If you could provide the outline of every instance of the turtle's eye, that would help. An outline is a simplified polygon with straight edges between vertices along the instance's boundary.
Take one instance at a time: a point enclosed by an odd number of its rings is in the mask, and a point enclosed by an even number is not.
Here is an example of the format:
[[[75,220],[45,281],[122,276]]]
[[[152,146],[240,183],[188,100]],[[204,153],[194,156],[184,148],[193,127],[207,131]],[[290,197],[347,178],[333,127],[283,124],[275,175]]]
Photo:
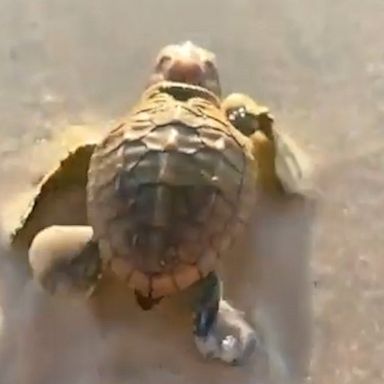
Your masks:
[[[239,106],[239,107],[227,110],[227,118],[236,129],[246,136],[250,136],[251,135],[260,129],[260,125],[258,117],[248,113],[247,109],[243,106]]]
[[[158,60],[155,67],[155,71],[157,72],[161,72],[163,71],[165,66],[170,63],[172,59],[171,58],[169,55],[162,55]]]
[[[216,66],[215,63],[210,60],[205,60],[203,66],[206,77],[214,80],[218,79],[218,71]]]
[[[218,72],[216,65],[212,60],[206,59],[203,64],[204,72],[203,86],[218,96],[222,95],[221,94],[221,89],[219,77]]]
[[[204,61],[204,66],[210,71],[217,71],[217,70],[216,66],[212,60],[207,59],[205,60]]]

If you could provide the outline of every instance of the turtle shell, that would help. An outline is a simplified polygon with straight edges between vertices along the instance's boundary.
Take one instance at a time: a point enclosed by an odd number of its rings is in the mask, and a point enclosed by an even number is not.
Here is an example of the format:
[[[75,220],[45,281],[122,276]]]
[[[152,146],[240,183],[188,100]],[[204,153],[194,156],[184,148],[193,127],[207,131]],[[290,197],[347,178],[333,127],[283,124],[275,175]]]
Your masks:
[[[254,163],[249,140],[238,132],[229,122],[221,109],[219,100],[211,93],[201,88],[175,83],[163,83],[149,89],[124,122],[109,132],[93,151],[88,174],[87,196],[88,206],[88,220],[99,243],[104,262],[133,288],[145,297],[158,298],[188,287],[215,269],[218,261],[238,232],[248,221],[255,199],[256,180]]]

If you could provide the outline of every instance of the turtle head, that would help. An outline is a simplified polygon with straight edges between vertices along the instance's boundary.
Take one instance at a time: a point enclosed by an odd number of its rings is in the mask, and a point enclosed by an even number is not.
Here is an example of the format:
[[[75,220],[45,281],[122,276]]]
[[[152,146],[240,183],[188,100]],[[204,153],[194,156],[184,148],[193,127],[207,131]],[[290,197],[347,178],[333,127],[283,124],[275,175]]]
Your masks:
[[[161,49],[157,57],[153,71],[148,84],[150,86],[162,81],[167,81],[178,82],[202,87],[212,92],[219,97],[221,96],[221,90],[218,72],[215,60],[215,55],[209,51],[195,45],[192,42],[188,41],[180,44],[168,45]]]

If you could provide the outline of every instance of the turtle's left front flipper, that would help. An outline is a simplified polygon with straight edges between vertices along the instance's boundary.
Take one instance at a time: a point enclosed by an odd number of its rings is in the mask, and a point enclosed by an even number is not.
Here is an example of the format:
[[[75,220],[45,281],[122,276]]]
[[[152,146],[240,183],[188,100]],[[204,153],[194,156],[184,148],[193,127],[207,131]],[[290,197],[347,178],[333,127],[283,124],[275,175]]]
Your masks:
[[[34,278],[51,294],[78,294],[86,296],[91,294],[97,283],[101,274],[101,261],[98,249],[98,245],[92,240],[93,232],[91,227],[87,226],[50,226],[37,234],[32,242],[29,251],[29,260],[33,273]]]
[[[273,124],[274,120],[267,107],[257,104],[253,99],[246,95],[239,93],[232,93],[222,103],[223,110],[233,125],[246,136],[250,138],[252,142],[253,150],[254,155],[257,161],[259,180],[262,186],[269,190],[279,190],[289,194],[306,195],[311,191],[310,179],[311,173],[311,166],[308,160],[292,139],[275,128]]]

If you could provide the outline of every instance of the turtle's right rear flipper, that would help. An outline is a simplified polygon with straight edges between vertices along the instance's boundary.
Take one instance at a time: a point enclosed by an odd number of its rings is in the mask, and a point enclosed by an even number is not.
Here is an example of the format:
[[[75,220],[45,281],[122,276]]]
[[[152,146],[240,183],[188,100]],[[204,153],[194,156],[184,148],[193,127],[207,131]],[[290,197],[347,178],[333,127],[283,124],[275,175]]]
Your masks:
[[[241,312],[237,310],[222,298],[222,283],[216,273],[212,272],[198,284],[200,292],[198,296],[195,309],[194,336],[196,346],[199,351],[204,357],[218,359],[228,364],[237,365],[246,363],[257,347],[257,339],[255,331],[246,320]]]

